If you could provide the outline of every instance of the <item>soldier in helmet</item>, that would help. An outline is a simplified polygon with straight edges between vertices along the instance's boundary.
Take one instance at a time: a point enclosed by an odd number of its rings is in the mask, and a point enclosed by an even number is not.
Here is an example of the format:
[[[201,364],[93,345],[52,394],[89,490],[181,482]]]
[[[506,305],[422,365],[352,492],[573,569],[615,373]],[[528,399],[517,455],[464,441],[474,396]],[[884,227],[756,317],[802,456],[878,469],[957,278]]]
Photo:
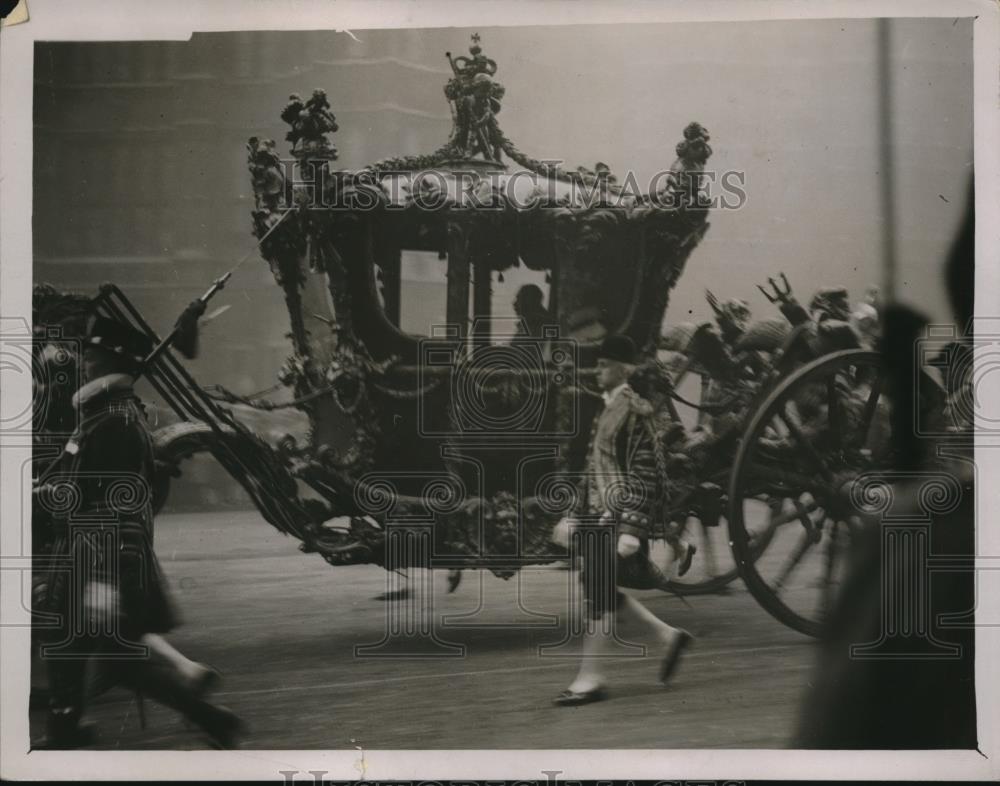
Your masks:
[[[604,667],[616,613],[643,625],[658,644],[662,656],[660,678],[664,683],[671,676],[683,651],[694,640],[688,632],[668,625],[634,599],[619,591],[615,584],[638,589],[662,587],[667,579],[649,557],[649,544],[654,532],[662,484],[655,456],[655,436],[651,427],[652,406],[634,392],[628,381],[636,362],[636,348],[630,337],[614,334],[604,339],[598,358],[597,381],[603,391],[604,409],[595,420],[588,451],[587,472],[575,513],[558,524],[552,540],[566,546],[584,516],[598,518],[614,537],[613,551],[601,548],[601,538],[583,538],[583,587],[587,615],[594,624],[584,639],[584,653],[579,672],[569,687],[553,700],[561,707],[598,701],[606,697]],[[689,567],[695,548],[676,539],[670,541],[681,574]]]
[[[82,361],[84,383],[72,398],[79,415],[79,427],[52,466],[45,471],[33,490],[34,508],[47,513],[54,540],[54,553],[66,563],[48,577],[44,607],[59,616],[61,623],[43,652],[49,674],[50,703],[44,747],[55,749],[77,748],[94,742],[93,729],[81,723],[84,708],[88,663],[110,673],[113,681],[145,694],[177,710],[207,733],[216,747],[234,747],[241,724],[236,715],[205,700],[204,695],[218,680],[218,672],[183,656],[162,637],[176,625],[177,617],[152,547],[152,489],[154,460],[152,441],[134,385],[152,345],[147,336],[122,323],[102,317],[93,317],[84,341]],[[59,501],[69,492],[76,497],[75,508],[69,515]]]
[[[849,320],[850,312],[850,306],[848,292],[846,288],[838,286],[832,287],[823,287],[816,292],[810,302],[810,312],[814,320],[819,322],[831,319],[845,322]]]
[[[872,285],[867,288],[865,298],[856,304],[850,316],[851,322],[860,336],[863,346],[868,349],[873,349],[877,347],[880,334],[879,291],[877,286]]]

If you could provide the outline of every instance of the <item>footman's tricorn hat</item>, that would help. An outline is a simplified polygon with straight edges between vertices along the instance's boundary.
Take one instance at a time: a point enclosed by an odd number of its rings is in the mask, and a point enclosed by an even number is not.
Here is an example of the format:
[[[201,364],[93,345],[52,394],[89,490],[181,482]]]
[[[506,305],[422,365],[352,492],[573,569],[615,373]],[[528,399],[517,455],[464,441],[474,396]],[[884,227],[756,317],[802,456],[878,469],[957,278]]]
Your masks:
[[[152,352],[153,342],[148,336],[121,322],[101,316],[97,316],[92,323],[84,340],[86,345],[100,348],[135,362],[140,362]]]
[[[606,359],[628,364],[634,364],[636,357],[636,348],[632,339],[624,335],[609,335],[602,342],[598,355],[598,359]]]

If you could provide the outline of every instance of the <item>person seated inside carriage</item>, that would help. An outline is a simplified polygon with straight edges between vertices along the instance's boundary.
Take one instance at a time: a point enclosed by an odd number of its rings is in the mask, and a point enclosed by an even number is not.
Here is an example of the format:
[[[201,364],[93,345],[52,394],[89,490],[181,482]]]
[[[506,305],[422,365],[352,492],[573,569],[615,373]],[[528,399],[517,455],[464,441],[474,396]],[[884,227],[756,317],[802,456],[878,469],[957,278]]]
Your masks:
[[[520,287],[516,293],[513,308],[519,319],[517,330],[512,340],[512,344],[527,342],[542,337],[544,327],[553,323],[552,315],[544,305],[544,294],[541,288],[534,284],[527,284]]]

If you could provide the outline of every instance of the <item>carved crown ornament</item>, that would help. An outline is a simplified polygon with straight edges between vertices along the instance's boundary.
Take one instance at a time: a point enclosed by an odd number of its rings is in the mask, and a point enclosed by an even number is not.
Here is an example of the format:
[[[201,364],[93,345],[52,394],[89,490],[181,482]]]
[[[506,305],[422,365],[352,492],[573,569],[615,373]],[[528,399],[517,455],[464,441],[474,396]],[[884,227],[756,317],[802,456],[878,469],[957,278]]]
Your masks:
[[[292,157],[300,164],[299,183],[322,174],[322,206],[341,207],[352,199],[359,209],[371,209],[373,202],[390,207],[404,207],[413,203],[426,208],[456,206],[495,209],[507,202],[531,206],[641,209],[645,207],[697,209],[696,194],[702,185],[700,174],[712,153],[708,131],[697,121],[683,128],[683,139],[676,144],[673,164],[645,193],[633,179],[622,183],[604,162],[570,169],[525,155],[503,131],[499,121],[506,88],[496,78],[498,63],[484,54],[479,34],[473,34],[468,56],[445,53],[452,72],[443,90],[451,111],[452,127],[448,140],[434,152],[422,155],[388,158],[372,163],[356,172],[329,172],[328,163],[338,160],[338,150],[329,137],[339,129],[324,89],[316,89],[308,99],[293,93],[280,116],[290,127],[286,136]],[[250,138],[248,159],[258,210],[274,211],[280,203],[291,206],[316,197],[314,183],[292,188],[293,179],[277,155],[275,141]],[[506,159],[524,170],[508,176]],[[526,172],[537,177],[522,177]]]

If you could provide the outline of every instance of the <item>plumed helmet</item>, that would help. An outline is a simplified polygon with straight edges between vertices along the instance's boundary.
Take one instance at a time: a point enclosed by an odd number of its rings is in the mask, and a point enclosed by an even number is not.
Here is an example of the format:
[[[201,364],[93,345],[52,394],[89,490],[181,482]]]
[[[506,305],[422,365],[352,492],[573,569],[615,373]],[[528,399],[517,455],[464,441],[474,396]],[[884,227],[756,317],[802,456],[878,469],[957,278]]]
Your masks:
[[[84,344],[102,349],[125,358],[134,362],[140,362],[152,352],[153,342],[149,337],[128,325],[118,321],[101,316],[96,316],[90,327],[84,340]]]
[[[632,339],[624,335],[613,334],[606,337],[602,342],[598,355],[598,359],[605,359],[627,364],[634,364],[636,360],[636,347]]]
[[[738,298],[732,298],[727,300],[720,305],[721,316],[731,321],[737,327],[744,330],[751,317],[751,311],[747,302]]]
[[[825,287],[816,292],[810,303],[810,311],[819,312],[821,317],[827,317],[844,321],[848,320],[851,309],[846,288],[840,287]]]

